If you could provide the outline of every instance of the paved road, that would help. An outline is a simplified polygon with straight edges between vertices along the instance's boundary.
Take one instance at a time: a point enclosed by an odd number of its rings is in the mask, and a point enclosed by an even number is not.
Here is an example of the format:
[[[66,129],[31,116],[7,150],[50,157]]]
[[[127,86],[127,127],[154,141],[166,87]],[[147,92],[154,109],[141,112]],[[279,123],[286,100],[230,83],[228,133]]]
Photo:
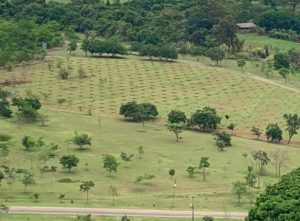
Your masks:
[[[97,216],[115,216],[117,217],[122,216],[125,214],[130,217],[171,217],[184,218],[193,216],[191,211],[184,211],[162,210],[151,210],[129,209],[119,209],[97,208],[86,208],[52,207],[38,207],[16,206],[11,206],[9,209],[9,213],[16,214],[32,214],[65,215],[76,215],[91,214]],[[212,216],[215,218],[227,218],[243,220],[246,217],[247,213],[241,212],[215,212],[195,211],[195,217]]]

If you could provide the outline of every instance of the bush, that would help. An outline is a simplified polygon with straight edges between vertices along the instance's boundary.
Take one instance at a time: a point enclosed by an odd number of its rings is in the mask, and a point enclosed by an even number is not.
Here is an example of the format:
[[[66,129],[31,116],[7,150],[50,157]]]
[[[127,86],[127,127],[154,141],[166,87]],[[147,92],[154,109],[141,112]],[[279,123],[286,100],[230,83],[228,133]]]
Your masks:
[[[282,142],[280,141],[284,138],[282,136],[283,132],[280,128],[277,123],[275,124],[270,124],[267,126],[266,131],[267,139],[271,141],[272,142],[277,143]]]
[[[4,142],[8,141],[12,139],[12,136],[6,134],[0,133],[0,142]]]
[[[73,180],[70,178],[62,178],[58,180],[58,182],[63,183],[77,183],[81,181],[79,180]]]

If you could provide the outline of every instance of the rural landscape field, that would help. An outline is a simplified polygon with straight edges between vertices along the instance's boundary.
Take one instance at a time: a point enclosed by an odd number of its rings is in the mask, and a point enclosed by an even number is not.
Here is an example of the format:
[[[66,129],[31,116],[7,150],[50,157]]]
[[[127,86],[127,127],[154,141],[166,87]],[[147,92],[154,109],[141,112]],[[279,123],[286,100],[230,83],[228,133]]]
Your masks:
[[[300,220],[299,204],[300,154],[300,28],[299,2],[274,0],[273,4],[265,1],[246,2],[242,1],[221,3],[215,0],[201,1],[161,0],[145,1],[140,0],[124,1],[33,1],[26,2],[8,1],[0,5],[0,117],[0,220],[115,221],[171,221],[200,220],[295,221]]]

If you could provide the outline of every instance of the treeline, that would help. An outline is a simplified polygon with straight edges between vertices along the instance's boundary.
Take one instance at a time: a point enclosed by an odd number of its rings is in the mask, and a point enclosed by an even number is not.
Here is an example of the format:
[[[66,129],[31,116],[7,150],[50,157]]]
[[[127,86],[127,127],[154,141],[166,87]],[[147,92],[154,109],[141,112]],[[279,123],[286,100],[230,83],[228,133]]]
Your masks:
[[[55,22],[50,22],[40,25],[38,25],[31,21],[14,21],[0,20],[0,66],[11,66],[15,63],[18,63],[24,61],[28,61],[35,58],[41,58],[45,56],[45,51],[43,48],[43,43],[47,43],[47,47],[52,47],[59,46],[63,44],[63,40],[62,36],[59,32],[59,24]]]
[[[115,57],[117,55],[123,55],[127,54],[127,51],[125,47],[117,41],[113,40],[104,40],[94,39],[88,40],[90,39],[85,39],[82,43],[81,48],[87,55],[87,52],[91,53],[92,55],[97,54],[101,56],[104,54],[109,54],[113,57]]]
[[[165,44],[154,45],[148,44],[138,43],[136,43],[132,45],[131,50],[135,52],[138,52],[140,56],[147,56],[152,60],[153,57],[159,58],[160,60],[165,59],[166,61],[175,59],[175,61],[178,57],[178,53],[176,49],[176,48],[173,47]]]

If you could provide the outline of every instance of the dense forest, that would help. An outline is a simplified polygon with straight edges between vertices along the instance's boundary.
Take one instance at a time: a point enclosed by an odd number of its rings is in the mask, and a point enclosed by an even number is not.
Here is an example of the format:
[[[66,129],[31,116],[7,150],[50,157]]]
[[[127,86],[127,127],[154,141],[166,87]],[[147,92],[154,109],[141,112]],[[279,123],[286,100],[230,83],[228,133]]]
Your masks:
[[[223,1],[213,0],[133,0],[123,3],[119,1],[85,0],[72,0],[66,3],[53,1],[39,0],[0,0],[0,15],[2,22],[0,32],[8,41],[1,42],[0,49],[0,56],[8,59],[3,59],[2,64],[9,62],[18,62],[22,60],[27,60],[33,57],[32,51],[43,42],[47,43],[49,47],[60,45],[62,41],[59,33],[64,33],[68,37],[73,36],[73,32],[85,33],[87,38],[93,35],[109,38],[114,38],[128,42],[135,42],[154,45],[167,44],[173,44],[177,49],[192,45],[199,48],[200,52],[209,48],[226,45],[230,54],[239,52],[243,44],[236,35],[237,30],[236,23],[240,22],[255,21],[265,31],[275,31],[288,30],[297,36],[300,32],[300,17],[296,11],[299,1],[281,0],[265,0],[261,2],[248,0],[227,0]],[[18,41],[18,36],[29,34],[32,39],[29,45],[22,41]],[[35,53],[40,54],[40,47]],[[2,20],[12,20],[11,23]]]

